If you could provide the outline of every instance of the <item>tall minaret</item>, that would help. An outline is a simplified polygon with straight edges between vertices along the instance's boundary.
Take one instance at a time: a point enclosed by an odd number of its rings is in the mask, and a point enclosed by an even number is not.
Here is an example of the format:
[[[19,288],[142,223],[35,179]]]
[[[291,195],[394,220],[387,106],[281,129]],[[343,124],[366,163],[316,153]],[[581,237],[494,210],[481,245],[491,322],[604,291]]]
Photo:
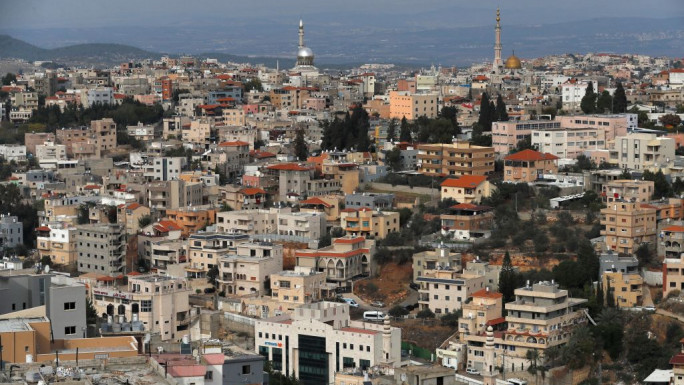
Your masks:
[[[301,48],[304,47],[304,31],[303,22],[300,18],[299,29],[299,47],[297,48]]]
[[[481,374],[483,377],[483,385],[496,385],[496,376],[498,375],[498,371],[496,368],[496,362],[494,348],[494,336],[493,329],[490,325],[486,330],[486,339],[484,351],[484,366]]]
[[[502,46],[501,43],[501,34],[500,15],[500,11],[497,7],[497,12],[495,32],[494,58],[493,64],[493,68],[494,72],[498,73],[503,66],[503,63],[501,57]]]

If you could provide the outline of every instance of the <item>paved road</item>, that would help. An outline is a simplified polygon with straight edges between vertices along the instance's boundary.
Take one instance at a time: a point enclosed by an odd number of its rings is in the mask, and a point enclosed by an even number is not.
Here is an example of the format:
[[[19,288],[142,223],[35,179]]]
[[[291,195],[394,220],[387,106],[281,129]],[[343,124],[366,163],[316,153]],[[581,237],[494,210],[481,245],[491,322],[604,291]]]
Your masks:
[[[352,310],[352,315],[359,313],[359,318],[362,317],[362,312],[372,310],[379,310],[387,312],[394,306],[376,307],[372,306],[371,304],[363,300],[356,295],[352,293],[343,293],[342,296],[344,298],[350,298],[359,304],[359,308]],[[400,306],[411,305],[418,303],[418,292],[415,290],[409,288],[409,294],[406,299],[399,303]]]
[[[655,306],[651,296],[650,290],[646,284],[645,284],[641,286],[643,287],[642,306],[644,307],[648,307]]]
[[[684,316],[680,315],[667,311],[663,309],[656,309],[656,314],[658,314],[666,316],[677,320],[681,322],[684,322]]]

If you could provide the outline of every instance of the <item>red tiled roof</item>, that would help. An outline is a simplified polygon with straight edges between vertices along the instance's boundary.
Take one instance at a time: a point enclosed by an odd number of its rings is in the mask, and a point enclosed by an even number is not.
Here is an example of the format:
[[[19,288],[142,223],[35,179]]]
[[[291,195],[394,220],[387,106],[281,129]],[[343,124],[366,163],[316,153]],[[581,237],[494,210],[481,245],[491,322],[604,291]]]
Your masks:
[[[95,184],[91,185],[87,185],[83,188],[86,190],[95,190],[100,189],[101,186],[97,185],[93,185]]]
[[[127,274],[127,276],[136,276],[143,275],[140,272],[134,271],[132,272]]]
[[[270,152],[264,151],[255,150],[251,150],[250,152],[250,156],[252,156],[258,159],[270,158],[271,157],[276,157],[276,154]]]
[[[168,368],[168,374],[174,377],[204,377],[206,374],[206,366],[202,365],[176,365]]]
[[[662,231],[675,232],[684,232],[684,226],[672,225],[673,226],[669,226],[663,229]]]
[[[488,206],[473,205],[475,204],[465,203],[461,203],[450,207],[451,209],[460,210],[473,210],[471,211],[486,210],[492,208]]]
[[[37,228],[36,227],[36,231],[46,231],[48,232],[52,230],[47,226],[41,226]]]
[[[260,188],[249,187],[241,190],[240,190],[243,195],[247,195],[266,194],[265,190],[264,190]]]
[[[132,210],[134,210],[142,206],[138,203],[134,202],[135,203],[131,203],[125,208]]]
[[[485,289],[482,289],[472,294],[472,297],[483,298],[493,298],[491,299],[501,298],[502,294],[497,292],[489,291]]]
[[[234,147],[245,146],[249,146],[249,143],[247,142],[241,141],[237,140],[239,141],[229,141],[223,142],[218,145],[221,147]]]
[[[674,356],[673,356],[669,362],[669,364],[674,365],[684,365],[684,353],[679,353]]]
[[[97,281],[108,282],[113,282],[115,279],[113,277],[107,276],[97,277]]]
[[[306,171],[311,170],[311,168],[307,166],[303,166],[296,163],[279,163],[281,164],[276,164],[268,166],[267,168],[271,170],[292,171]]]
[[[541,153],[537,151],[528,149],[509,155],[503,159],[508,160],[527,161],[556,160],[560,158],[556,156],[548,153]]]
[[[307,199],[300,202],[300,205],[307,204],[318,205],[322,205],[328,208],[332,207],[332,205],[316,197],[312,197],[312,198]]]
[[[496,325],[506,322],[506,321],[505,317],[499,317],[501,318],[497,318],[487,321],[486,324],[487,326]]]
[[[221,353],[215,353],[213,354],[205,354],[202,356],[206,363],[210,365],[222,365],[225,361],[225,355]]]
[[[486,176],[468,175],[464,175],[457,179],[447,179],[443,182],[441,184],[442,187],[452,187],[469,188],[473,188],[478,186],[485,181],[486,181],[487,177]]]

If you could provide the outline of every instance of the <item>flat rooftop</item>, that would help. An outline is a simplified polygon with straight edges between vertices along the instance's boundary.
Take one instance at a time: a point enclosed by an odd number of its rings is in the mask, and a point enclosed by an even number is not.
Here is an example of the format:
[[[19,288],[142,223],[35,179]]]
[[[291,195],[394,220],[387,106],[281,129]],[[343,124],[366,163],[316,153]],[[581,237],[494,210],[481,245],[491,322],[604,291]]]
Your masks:
[[[177,278],[172,277],[164,275],[159,275],[152,274],[148,275],[143,275],[131,277],[128,278],[131,280],[139,280],[147,282],[154,282],[167,281],[176,280]]]
[[[30,323],[45,322],[49,321],[44,317],[29,317],[25,318],[19,318],[0,320],[0,333],[7,332],[11,332],[28,331],[32,330],[29,324]]]

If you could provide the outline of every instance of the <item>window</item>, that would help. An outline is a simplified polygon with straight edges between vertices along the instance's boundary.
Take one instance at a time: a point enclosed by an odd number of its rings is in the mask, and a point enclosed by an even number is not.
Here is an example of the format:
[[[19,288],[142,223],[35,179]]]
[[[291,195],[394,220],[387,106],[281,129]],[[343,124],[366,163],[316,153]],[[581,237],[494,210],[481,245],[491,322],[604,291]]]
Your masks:
[[[64,305],[64,310],[66,311],[71,310],[75,310],[76,306],[75,307],[75,302],[65,302]]]
[[[65,327],[65,334],[68,335],[75,335],[76,333],[76,327],[74,326],[69,326]]]
[[[150,300],[142,300],[140,304],[141,310],[141,312],[151,312],[152,305],[152,301]]]
[[[204,378],[208,380],[213,380],[213,371],[209,370],[207,370],[207,371]]]
[[[242,374],[246,375],[251,373],[251,365],[243,365],[242,368]]]

